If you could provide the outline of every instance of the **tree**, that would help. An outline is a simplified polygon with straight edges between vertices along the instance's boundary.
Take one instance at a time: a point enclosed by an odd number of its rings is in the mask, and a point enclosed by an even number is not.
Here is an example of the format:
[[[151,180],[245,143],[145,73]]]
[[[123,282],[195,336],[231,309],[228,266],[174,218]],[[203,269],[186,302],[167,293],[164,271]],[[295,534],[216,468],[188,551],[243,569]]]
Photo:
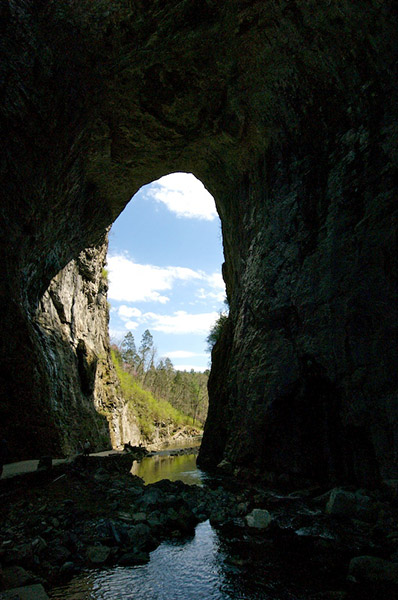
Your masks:
[[[154,365],[154,359],[156,354],[156,350],[153,341],[153,336],[147,328],[143,333],[138,351],[139,360],[138,365],[138,375],[143,383],[146,375]]]
[[[228,319],[228,315],[224,312],[220,312],[218,318],[211,329],[209,334],[206,339],[207,343],[207,348],[210,353],[214,346],[221,336],[221,333]]]
[[[129,368],[129,370],[134,370],[135,366],[136,366],[138,357],[134,338],[133,334],[129,331],[124,338],[121,345],[121,356],[123,361]]]
[[[206,418],[208,405],[207,383],[209,372],[202,373],[193,371],[176,371],[171,360],[165,357],[156,362],[156,351],[152,335],[148,329],[143,334],[138,351],[135,346],[134,337],[131,332],[127,333],[121,344],[121,348],[113,347],[115,357],[123,366],[123,370],[129,373],[140,387],[160,400],[169,402],[171,406],[192,418],[194,422],[203,424]]]

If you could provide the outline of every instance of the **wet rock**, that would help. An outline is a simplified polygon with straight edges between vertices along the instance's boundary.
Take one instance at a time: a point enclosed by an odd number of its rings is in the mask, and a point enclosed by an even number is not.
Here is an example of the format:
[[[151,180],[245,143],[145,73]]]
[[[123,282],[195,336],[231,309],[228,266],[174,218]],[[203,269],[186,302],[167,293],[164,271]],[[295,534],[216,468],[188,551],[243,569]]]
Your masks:
[[[303,527],[295,531],[295,534],[300,537],[310,537],[315,539],[332,540],[336,539],[335,535],[320,524],[315,523],[307,527]]]
[[[245,558],[238,556],[227,556],[225,560],[226,563],[235,566],[239,567],[248,566],[251,564],[251,560],[249,558]]]
[[[68,561],[71,556],[71,551],[66,547],[62,545],[58,544],[52,544],[49,547],[49,551],[47,554],[49,559],[51,563],[55,564],[60,565]]]
[[[147,522],[150,527],[160,527],[164,522],[164,516],[161,510],[153,510],[147,517]]]
[[[359,582],[378,583],[386,583],[393,584],[398,586],[398,564],[378,557],[370,556],[359,556],[352,559],[350,562],[348,571],[349,577]]]
[[[20,587],[8,590],[0,593],[0,600],[49,600],[49,598],[41,584],[35,584],[28,586]]]
[[[91,546],[87,548],[86,555],[88,560],[93,564],[104,564],[108,559],[111,553],[111,549],[109,547],[102,545],[96,546]]]
[[[223,536],[230,537],[228,538],[235,537],[240,537],[243,533],[246,523],[243,518],[232,518],[222,522],[218,524],[218,529],[222,532]]]
[[[336,488],[331,491],[325,510],[327,514],[337,516],[354,517],[359,519],[368,520],[375,519],[377,515],[375,509],[375,507],[370,497],[357,492],[355,493]]]
[[[248,513],[249,506],[249,502],[240,502],[237,506],[237,510],[238,514],[244,515]]]
[[[132,516],[133,522],[138,523],[145,523],[147,519],[147,514],[143,512],[137,512],[139,513],[134,513]]]
[[[202,503],[197,506],[192,508],[193,513],[197,518],[199,522],[206,520],[209,516],[209,510],[206,504]]]
[[[118,511],[117,516],[120,520],[126,523],[130,523],[134,522],[134,515],[130,513],[122,511]]]
[[[271,514],[267,510],[263,509],[253,509],[251,513],[246,516],[246,522],[249,527],[259,529],[266,529],[270,524],[272,520]]]
[[[211,511],[210,518],[210,522],[213,527],[218,528],[228,521],[230,517],[226,510],[215,507],[216,508]]]
[[[61,567],[59,573],[62,578],[66,578],[70,577],[74,574],[76,569],[75,564],[71,561],[66,561]]]
[[[119,559],[118,564],[122,566],[132,566],[136,565],[145,564],[149,561],[149,553],[142,551],[136,552],[130,552],[122,554]]]
[[[47,547],[47,543],[46,542],[42,537],[38,536],[32,542],[32,550],[34,554],[38,555],[42,553]]]
[[[153,540],[150,527],[144,523],[140,523],[132,527],[128,530],[128,538],[130,542],[136,547],[141,548],[148,548],[149,546],[153,546]]]
[[[164,494],[160,489],[152,488],[146,492],[140,500],[140,505],[144,508],[149,508],[153,510],[153,508],[160,504],[164,504]]]
[[[13,540],[9,539],[11,540],[4,540],[1,545],[1,549],[4,550],[9,550],[14,544]]]
[[[128,529],[126,526],[111,519],[101,519],[96,526],[97,535],[100,539],[102,543],[112,545],[119,545],[126,541],[128,537]]]

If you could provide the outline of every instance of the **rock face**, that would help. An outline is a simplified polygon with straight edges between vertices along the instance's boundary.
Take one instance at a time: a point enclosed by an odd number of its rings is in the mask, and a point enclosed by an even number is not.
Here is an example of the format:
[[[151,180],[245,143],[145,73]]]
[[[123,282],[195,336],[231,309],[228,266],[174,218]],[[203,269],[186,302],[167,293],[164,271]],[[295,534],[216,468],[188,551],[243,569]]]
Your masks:
[[[102,245],[84,250],[73,260],[52,280],[48,289],[40,301],[35,317],[35,322],[44,356],[51,386],[51,405],[55,428],[61,432],[61,449],[64,454],[80,450],[79,445],[85,438],[89,438],[93,450],[122,445],[126,441],[140,442],[141,434],[136,419],[119,393],[117,377],[110,359],[110,348],[108,328],[109,310],[107,299],[108,288],[106,266],[107,239]]]
[[[226,254],[225,276],[230,304],[230,321],[213,353],[213,364],[210,386],[211,405],[201,456],[202,464],[216,464],[223,457],[231,461],[262,466],[274,471],[305,474],[310,477],[354,478],[359,482],[375,483],[380,478],[396,477],[397,387],[397,288],[396,278],[397,218],[390,167],[394,161],[389,142],[381,142],[391,127],[385,119],[389,113],[388,98],[380,106],[358,95],[356,104],[329,107],[337,116],[326,125],[304,116],[297,135],[280,134],[272,143],[262,163],[252,171],[237,193],[240,207],[249,206],[248,212],[229,215],[223,225]],[[323,104],[318,104],[317,91],[311,90],[313,109],[323,113]],[[312,140],[300,138],[304,131],[312,133]]]
[[[183,1],[141,3],[43,0],[39,3],[2,3],[2,47],[7,55],[1,63],[4,98],[1,117],[4,157],[1,164],[3,198],[0,209],[3,274],[0,293],[2,324],[0,420],[13,444],[24,438],[24,453],[36,451],[40,443],[49,449],[61,443],[52,397],[54,367],[50,363],[33,315],[52,278],[84,249],[99,244],[107,228],[140,186],[171,171],[192,171],[213,193],[222,222],[225,257],[224,274],[231,314],[214,352],[210,388],[210,409],[200,459],[203,465],[216,465],[223,461],[253,465],[273,472],[370,483],[397,478],[397,220],[395,199],[397,130],[396,13],[393,0],[328,2],[235,0],[227,3]],[[92,384],[90,345],[83,335],[84,345],[76,346],[80,362],[79,384],[87,391]]]

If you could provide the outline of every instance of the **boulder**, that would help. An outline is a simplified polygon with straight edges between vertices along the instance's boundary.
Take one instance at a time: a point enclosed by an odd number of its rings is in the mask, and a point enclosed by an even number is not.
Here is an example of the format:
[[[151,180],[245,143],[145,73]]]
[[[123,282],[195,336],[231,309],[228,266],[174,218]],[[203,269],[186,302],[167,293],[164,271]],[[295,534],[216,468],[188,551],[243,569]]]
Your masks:
[[[49,600],[49,598],[41,584],[36,584],[28,586],[21,587],[8,590],[0,593],[1,600]]]
[[[144,508],[150,508],[153,510],[157,506],[163,504],[165,500],[164,495],[161,489],[158,489],[153,487],[153,488],[148,489],[140,500],[140,505]]]
[[[371,498],[358,492],[355,493],[336,488],[331,491],[329,499],[326,505],[326,513],[330,515],[339,516],[351,517],[364,520],[371,520],[377,516],[374,505]]]
[[[66,578],[72,577],[75,571],[75,564],[71,561],[66,561],[61,567],[59,573],[61,577]]]
[[[51,544],[50,548],[50,552],[48,554],[49,560],[52,564],[56,564],[61,565],[68,561],[71,556],[71,552],[65,545],[54,543],[56,544]]]
[[[368,583],[386,583],[398,585],[398,564],[379,557],[369,556],[359,556],[354,558],[350,561],[348,573],[350,578],[354,578],[357,582]]]
[[[42,553],[47,547],[47,543],[46,542],[42,537],[38,536],[32,542],[32,550],[34,554],[38,555]]]
[[[138,524],[139,523],[145,523],[147,519],[147,517],[146,513],[142,512],[137,512],[139,513],[135,513],[131,516],[133,517],[133,521]]]
[[[103,545],[99,545],[97,546],[91,546],[87,548],[86,555],[88,560],[93,564],[104,564],[108,559],[112,550],[108,547]]]
[[[251,513],[246,516],[246,522],[249,527],[259,529],[266,529],[270,524],[272,520],[271,514],[267,510],[263,509],[253,509]]]
[[[128,537],[130,542],[136,547],[141,548],[146,547],[150,545],[152,540],[151,530],[149,526],[143,523],[139,523],[128,530]]]

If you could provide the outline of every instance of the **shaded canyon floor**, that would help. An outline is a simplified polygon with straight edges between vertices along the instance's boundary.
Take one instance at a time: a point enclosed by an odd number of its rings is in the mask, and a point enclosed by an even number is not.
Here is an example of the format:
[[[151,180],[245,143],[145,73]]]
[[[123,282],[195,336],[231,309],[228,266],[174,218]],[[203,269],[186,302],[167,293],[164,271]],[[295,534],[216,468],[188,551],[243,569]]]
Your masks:
[[[129,575],[167,578],[167,572],[154,573],[154,565],[166,566],[169,559],[196,561],[191,590],[175,589],[168,597],[182,598],[209,597],[201,595],[208,568],[217,564],[218,575],[213,585],[211,598],[227,598],[290,600],[317,599],[350,600],[398,597],[398,525],[397,482],[391,482],[382,489],[358,490],[351,488],[327,489],[314,485],[295,490],[285,482],[265,486],[260,476],[254,479],[242,472],[239,478],[217,474],[205,476],[202,486],[185,484],[181,481],[162,480],[146,485],[142,479],[130,473],[134,456],[122,454],[105,457],[78,457],[74,462],[55,466],[52,470],[32,473],[0,481],[0,536],[1,590],[42,584],[50,598],[69,598],[67,590],[77,582],[92,578],[99,582],[120,581],[120,587]],[[78,598],[103,598],[91,589]],[[216,563],[209,563],[209,552],[215,552]]]

